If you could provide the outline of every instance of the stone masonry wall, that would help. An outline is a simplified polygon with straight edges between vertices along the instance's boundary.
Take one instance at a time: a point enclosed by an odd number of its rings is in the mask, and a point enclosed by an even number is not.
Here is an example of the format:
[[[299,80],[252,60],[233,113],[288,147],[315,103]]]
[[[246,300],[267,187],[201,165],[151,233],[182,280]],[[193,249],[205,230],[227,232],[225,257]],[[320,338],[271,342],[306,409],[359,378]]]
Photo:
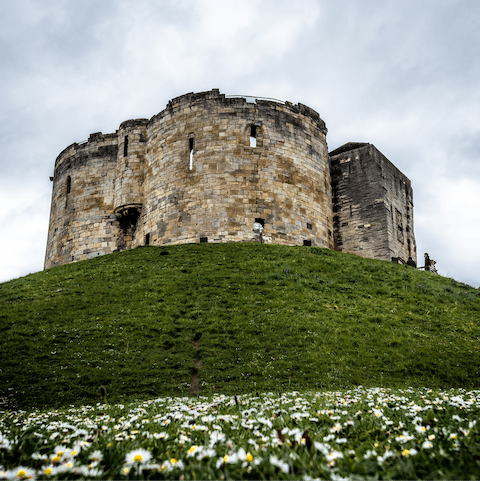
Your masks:
[[[333,248],[332,194],[325,124],[316,112],[303,105],[262,100],[248,102],[243,98],[228,98],[214,90],[197,94],[188,94],[172,100],[163,111],[149,120],[142,119],[123,122],[115,134],[92,134],[86,143],[74,144],[61,153],[56,161],[53,183],[52,203],[45,268],[144,244],[165,245],[187,242],[257,241],[293,245],[309,244]]]
[[[324,123],[315,112],[296,106],[258,100],[252,104],[241,98],[226,98],[215,91],[206,94],[190,94],[171,101],[166,109],[151,120],[148,130],[149,140],[145,173],[145,208],[142,225],[136,243],[141,244],[145,235],[150,234],[150,242],[156,245],[199,241],[201,237],[214,242],[239,241],[259,241],[295,245],[309,239],[314,246],[333,247],[330,176]],[[251,125],[255,126],[256,146],[250,147]],[[254,225],[256,220],[264,224],[261,236]],[[190,165],[190,147],[193,143],[193,153]]]
[[[349,143],[330,153],[331,170],[333,189],[333,198],[335,245],[339,250],[367,257],[388,260],[397,257],[405,261],[411,256],[416,262],[416,248],[413,227],[413,201],[411,183],[388,159],[371,144]]]
[[[115,177],[115,168],[117,160],[117,134],[104,135],[97,133],[90,136],[88,142],[71,145],[58,156],[55,167],[51,211],[45,262],[46,268],[113,252],[118,248],[118,240],[121,234],[121,230],[113,209],[113,204]]]

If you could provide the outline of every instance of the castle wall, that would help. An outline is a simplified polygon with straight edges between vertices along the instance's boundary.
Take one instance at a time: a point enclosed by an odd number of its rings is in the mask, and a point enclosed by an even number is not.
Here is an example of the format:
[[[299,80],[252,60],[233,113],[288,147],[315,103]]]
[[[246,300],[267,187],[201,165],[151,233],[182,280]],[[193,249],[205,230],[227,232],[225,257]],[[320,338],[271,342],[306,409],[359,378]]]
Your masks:
[[[335,242],[336,248],[343,251],[377,259],[390,260],[395,256],[407,261],[410,256],[416,261],[416,248],[413,227],[413,196],[410,180],[397,169],[388,159],[371,144],[358,144],[350,143],[330,153],[331,170],[333,190],[333,199]]]
[[[144,244],[165,245],[187,242],[202,242],[255,241],[294,245],[309,244],[333,248],[332,197],[325,124],[316,112],[303,105],[262,100],[248,102],[243,98],[227,98],[214,90],[197,94],[188,94],[172,100],[164,110],[150,120],[142,119],[123,122],[115,134],[92,134],[86,143],[72,145],[58,156],[55,168],[50,223],[45,268]]]
[[[61,153],[56,161],[53,183],[52,203],[45,261],[46,268],[88,258],[93,256],[110,253],[117,249],[121,231],[117,218],[114,213],[113,206],[115,179],[115,168],[117,160],[117,134],[104,135],[98,133],[91,135],[87,142],[80,144],[73,144]]]
[[[149,143],[145,170],[145,210],[136,243],[142,245],[144,235],[149,234],[151,243],[157,245],[196,242],[205,237],[210,242],[243,241],[259,241],[295,245],[309,239],[313,245],[328,247],[333,246],[330,179],[324,123],[315,112],[304,110],[300,107],[273,102],[259,101],[251,103],[239,98],[226,98],[216,90],[205,94],[189,94],[171,101],[165,110],[152,119],[148,128]],[[251,125],[255,126],[256,146],[250,147]],[[254,224],[256,220],[263,224],[262,236]],[[193,144],[193,155],[190,159],[190,151]]]

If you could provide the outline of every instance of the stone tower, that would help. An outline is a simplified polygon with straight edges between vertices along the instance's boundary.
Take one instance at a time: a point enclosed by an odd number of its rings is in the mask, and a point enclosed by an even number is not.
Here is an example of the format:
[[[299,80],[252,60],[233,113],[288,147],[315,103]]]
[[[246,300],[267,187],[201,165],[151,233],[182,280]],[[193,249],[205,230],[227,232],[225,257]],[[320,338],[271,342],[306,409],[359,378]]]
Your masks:
[[[331,171],[333,191],[334,230],[335,244],[337,249],[366,257],[387,260],[398,258],[405,261],[410,257],[416,261],[416,247],[413,226],[413,196],[410,180],[404,175],[379,151],[373,145],[366,143],[348,143],[330,153]]]

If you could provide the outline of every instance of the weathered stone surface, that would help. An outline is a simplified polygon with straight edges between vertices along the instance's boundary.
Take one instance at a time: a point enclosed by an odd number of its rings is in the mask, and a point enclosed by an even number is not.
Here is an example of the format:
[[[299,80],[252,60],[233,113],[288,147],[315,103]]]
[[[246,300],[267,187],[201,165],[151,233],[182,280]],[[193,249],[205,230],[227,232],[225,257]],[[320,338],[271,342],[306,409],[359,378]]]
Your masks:
[[[397,169],[388,159],[371,144],[363,143],[349,143],[330,153],[333,194],[334,226],[335,246],[340,250],[366,257],[389,260],[396,256],[406,262],[410,256],[416,263],[416,247],[413,229],[413,196],[410,180]]]
[[[415,248],[410,182],[372,146],[365,144],[360,148],[333,152],[331,169],[326,140],[327,128],[318,113],[304,105],[257,99],[229,98],[214,90],[209,92],[187,94],[170,101],[164,110],[150,119],[129,120],[122,123],[115,134],[94,133],[84,143],[71,145],[58,156],[55,166],[51,212],[45,264],[46,268],[141,245],[165,245],[189,242],[215,242],[248,241],[295,245],[312,245],[333,248],[335,239],[340,249],[385,260],[391,256],[408,257],[407,240],[413,257]],[[333,224],[332,185],[335,191],[336,231]],[[355,175],[350,174],[348,166],[355,166]],[[403,242],[398,226],[402,226]],[[393,208],[393,220],[388,220]]]
[[[322,247],[333,247],[332,196],[325,124],[316,112],[306,106],[262,100],[248,102],[242,98],[227,98],[214,89],[210,92],[184,95],[169,102],[168,107],[150,120],[142,119],[123,122],[115,134],[92,134],[86,144],[74,144],[61,153],[56,162],[50,223],[45,268],[143,244],[162,245],[199,241],[206,237],[209,242],[258,241],[301,246],[305,240]],[[252,125],[257,145],[251,148]],[[255,226],[256,221],[264,223],[261,233]],[[71,181],[70,193],[66,193],[68,177]]]

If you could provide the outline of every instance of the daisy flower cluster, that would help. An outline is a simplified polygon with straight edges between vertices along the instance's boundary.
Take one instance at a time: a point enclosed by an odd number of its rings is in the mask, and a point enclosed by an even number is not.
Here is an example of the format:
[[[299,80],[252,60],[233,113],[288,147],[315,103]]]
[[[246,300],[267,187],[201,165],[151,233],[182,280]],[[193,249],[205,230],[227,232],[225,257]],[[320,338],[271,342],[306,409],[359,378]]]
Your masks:
[[[0,418],[0,480],[57,479],[258,479],[331,479],[377,477],[387,478],[430,479],[460,478],[479,479],[480,432],[477,421],[480,404],[480,391],[412,389],[395,390],[378,388],[364,389],[360,387],[346,391],[267,393],[250,395],[183,398],[164,397],[126,405],[97,404],[52,411],[4,412]]]

